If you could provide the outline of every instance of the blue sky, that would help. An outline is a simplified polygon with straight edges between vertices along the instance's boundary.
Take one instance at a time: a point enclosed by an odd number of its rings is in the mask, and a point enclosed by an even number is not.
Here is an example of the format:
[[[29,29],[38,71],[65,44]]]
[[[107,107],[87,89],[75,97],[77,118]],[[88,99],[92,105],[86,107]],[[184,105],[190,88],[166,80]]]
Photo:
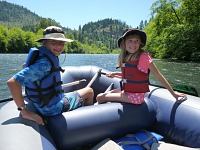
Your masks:
[[[60,23],[62,26],[71,28],[72,29],[78,29],[79,25],[83,26],[85,24],[91,22],[95,22],[99,20],[102,20],[107,18],[118,19],[133,27],[138,26],[141,20],[149,20],[150,16],[150,9],[151,5],[156,1],[154,0],[55,0],[17,0],[5,0],[8,2],[23,6],[33,12],[42,17],[54,19],[55,21]]]

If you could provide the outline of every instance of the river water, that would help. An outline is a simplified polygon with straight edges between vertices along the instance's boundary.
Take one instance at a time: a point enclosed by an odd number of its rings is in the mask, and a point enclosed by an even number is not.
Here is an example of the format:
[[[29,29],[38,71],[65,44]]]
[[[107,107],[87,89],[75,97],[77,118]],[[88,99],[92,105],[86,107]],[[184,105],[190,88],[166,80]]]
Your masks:
[[[165,77],[172,86],[177,85],[189,86],[193,87],[197,89],[199,96],[200,94],[200,63],[173,61],[154,59],[154,61],[160,71]],[[116,71],[116,63],[118,55],[116,54],[65,54],[67,55],[63,54],[60,57],[59,55],[61,66],[66,66],[64,65],[70,66],[91,65],[93,65],[101,67],[107,69],[107,70]],[[22,68],[22,64],[25,62],[27,54],[0,54],[0,99],[7,98],[11,95],[5,82]],[[150,76],[150,80],[152,84],[159,84],[159,83],[151,74]]]

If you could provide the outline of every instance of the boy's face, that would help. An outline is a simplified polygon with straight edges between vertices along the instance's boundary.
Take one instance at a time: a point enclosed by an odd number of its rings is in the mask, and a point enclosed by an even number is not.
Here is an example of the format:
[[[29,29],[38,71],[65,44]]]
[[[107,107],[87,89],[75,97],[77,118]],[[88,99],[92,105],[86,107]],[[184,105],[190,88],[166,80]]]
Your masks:
[[[64,41],[52,40],[44,40],[44,46],[52,52],[52,54],[56,55],[54,56],[59,56],[63,51],[64,50],[65,42]]]

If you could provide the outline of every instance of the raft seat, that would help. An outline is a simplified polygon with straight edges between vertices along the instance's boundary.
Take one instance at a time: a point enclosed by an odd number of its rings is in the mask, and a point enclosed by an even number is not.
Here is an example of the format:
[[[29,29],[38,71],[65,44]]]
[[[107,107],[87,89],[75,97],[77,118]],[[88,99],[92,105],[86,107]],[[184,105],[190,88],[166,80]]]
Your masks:
[[[77,147],[85,146],[89,144],[96,143],[108,137],[111,138],[116,138],[132,132],[138,131],[138,130],[150,127],[155,121],[156,117],[156,113],[153,106],[152,102],[147,100],[144,104],[140,105],[136,105],[121,103],[109,103],[91,106],[86,106],[75,110],[70,112],[66,112],[61,115],[49,118],[48,123],[48,128],[55,142],[59,149],[71,149]]]
[[[56,145],[54,141],[50,135],[49,132],[45,126],[41,126],[34,122],[23,118],[22,117],[20,113],[17,109],[16,105],[14,101],[12,101],[7,103],[1,108],[0,109],[0,150],[14,150],[18,149],[23,150],[57,150]],[[32,112],[36,113],[36,111],[32,103],[30,101],[28,104],[28,109]]]

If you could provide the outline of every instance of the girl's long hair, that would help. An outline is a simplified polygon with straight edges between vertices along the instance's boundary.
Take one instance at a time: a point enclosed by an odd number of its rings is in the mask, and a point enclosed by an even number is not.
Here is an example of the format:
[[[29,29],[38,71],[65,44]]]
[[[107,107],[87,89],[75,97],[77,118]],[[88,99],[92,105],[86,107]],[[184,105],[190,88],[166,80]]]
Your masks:
[[[117,64],[120,69],[123,65],[123,63],[125,63],[129,61],[135,61],[139,58],[140,54],[144,52],[144,49],[140,48],[139,47],[139,50],[135,53],[131,54],[126,51],[125,42],[125,41],[127,38],[126,36],[126,38],[123,39],[120,45],[120,49],[121,49],[118,59],[118,63]],[[140,45],[140,47],[144,44],[142,42]],[[128,37],[132,36],[136,36],[135,35],[132,35],[128,36]],[[138,37],[140,37],[139,35]]]

